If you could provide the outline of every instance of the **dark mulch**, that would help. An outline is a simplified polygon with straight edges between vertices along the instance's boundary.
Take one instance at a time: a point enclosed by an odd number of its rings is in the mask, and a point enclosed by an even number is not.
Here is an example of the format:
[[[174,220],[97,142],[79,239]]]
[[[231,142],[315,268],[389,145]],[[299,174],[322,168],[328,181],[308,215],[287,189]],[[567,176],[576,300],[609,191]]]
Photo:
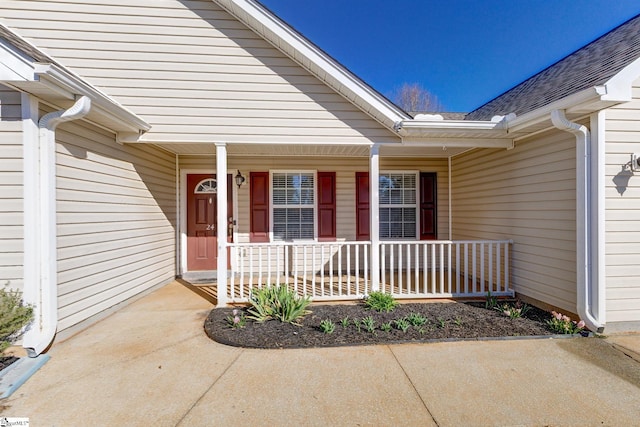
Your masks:
[[[215,341],[232,346],[255,348],[286,348],[327,347],[348,345],[379,344],[406,342],[421,342],[433,340],[546,335],[553,335],[545,321],[551,317],[548,312],[533,307],[521,318],[511,319],[500,312],[484,308],[484,303],[410,303],[398,305],[391,313],[381,313],[366,309],[363,304],[353,305],[314,305],[309,308],[313,312],[305,317],[299,326],[272,320],[260,324],[248,319],[245,328],[234,329],[230,327],[226,318],[232,314],[232,308],[219,308],[212,310],[205,322],[204,328],[208,336]],[[428,322],[422,327],[411,326],[405,333],[395,328],[388,332],[380,330],[380,325],[409,315],[416,312],[427,318]],[[352,320],[372,316],[375,321],[376,330],[368,333],[363,326],[359,331]],[[335,331],[331,334],[323,333],[320,329],[320,322],[325,319],[330,319],[335,325]],[[349,324],[346,328],[342,326],[341,319],[349,318]]]
[[[9,366],[13,363],[18,361],[20,359],[19,358],[11,356],[3,357],[5,356],[0,356],[0,371]]]

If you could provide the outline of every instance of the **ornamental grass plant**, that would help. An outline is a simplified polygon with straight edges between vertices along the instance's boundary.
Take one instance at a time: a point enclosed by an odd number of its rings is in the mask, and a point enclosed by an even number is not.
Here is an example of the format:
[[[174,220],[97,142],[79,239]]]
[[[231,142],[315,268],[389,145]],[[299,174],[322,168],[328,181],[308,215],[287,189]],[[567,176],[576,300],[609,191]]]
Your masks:
[[[309,297],[302,297],[285,285],[281,284],[276,286],[268,286],[261,288],[254,289],[251,293],[249,300],[251,307],[246,311],[249,313],[248,318],[260,323],[273,319],[292,324],[299,325],[298,321],[312,312],[306,309],[311,302]]]

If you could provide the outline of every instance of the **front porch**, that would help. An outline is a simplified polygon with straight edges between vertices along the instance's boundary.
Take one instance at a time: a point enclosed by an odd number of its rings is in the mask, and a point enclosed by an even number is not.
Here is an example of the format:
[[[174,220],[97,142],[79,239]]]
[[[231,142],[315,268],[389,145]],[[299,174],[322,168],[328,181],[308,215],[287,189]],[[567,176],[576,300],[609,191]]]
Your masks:
[[[357,300],[373,291],[387,292],[398,298],[457,298],[514,295],[511,279],[511,242],[509,234],[493,232],[489,229],[470,232],[467,223],[453,221],[452,157],[476,148],[502,149],[511,147],[510,140],[503,140],[502,130],[494,130],[495,140],[460,139],[431,142],[327,145],[317,144],[216,144],[199,153],[180,155],[178,159],[180,198],[180,274],[209,270],[214,273],[218,305],[247,302],[253,288],[283,283],[315,301]],[[196,253],[203,261],[203,267],[192,262]]]

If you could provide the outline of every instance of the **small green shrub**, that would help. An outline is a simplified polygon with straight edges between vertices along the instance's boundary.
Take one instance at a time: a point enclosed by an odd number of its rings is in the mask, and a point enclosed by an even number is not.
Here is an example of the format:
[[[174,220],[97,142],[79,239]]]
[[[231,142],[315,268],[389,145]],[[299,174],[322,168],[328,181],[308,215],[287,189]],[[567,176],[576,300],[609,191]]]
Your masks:
[[[382,330],[384,332],[390,332],[392,328],[392,322],[390,321],[388,322],[382,323],[380,326],[380,330]]]
[[[281,285],[275,286],[269,286],[252,290],[249,301],[252,307],[248,309],[249,318],[261,323],[273,319],[279,320],[283,322],[299,325],[298,321],[312,312],[306,309],[310,302],[310,297],[301,297],[282,283]]]
[[[330,334],[334,332],[335,328],[335,324],[329,319],[325,319],[320,322],[320,329],[323,333],[328,334]]]
[[[407,331],[411,325],[410,321],[405,317],[404,317],[397,320],[395,320],[395,325],[397,329],[402,331],[403,332],[407,332]]]
[[[30,305],[25,305],[22,300],[22,294],[18,290],[0,289],[0,353],[7,349],[13,342],[19,338],[22,330],[26,326],[33,320],[33,307]]]
[[[437,322],[439,327],[441,328],[445,328],[446,324],[446,322],[445,320],[441,318],[437,318]]]
[[[353,323],[356,328],[357,332],[361,332],[361,325],[360,320],[356,318],[357,319],[353,319]]]
[[[418,313],[412,312],[407,316],[407,320],[411,323],[411,325],[415,327],[419,327],[424,325],[428,322],[427,318]]]
[[[391,312],[396,307],[397,303],[391,294],[377,291],[372,291],[369,295],[364,301],[365,306],[369,309],[372,309],[379,312]]]
[[[340,321],[343,328],[347,328],[349,324],[349,317],[347,316],[344,318],[340,320],[342,321]]]
[[[365,328],[367,332],[374,333],[375,333],[375,321],[372,316],[368,316],[362,319],[361,320],[361,325]]]

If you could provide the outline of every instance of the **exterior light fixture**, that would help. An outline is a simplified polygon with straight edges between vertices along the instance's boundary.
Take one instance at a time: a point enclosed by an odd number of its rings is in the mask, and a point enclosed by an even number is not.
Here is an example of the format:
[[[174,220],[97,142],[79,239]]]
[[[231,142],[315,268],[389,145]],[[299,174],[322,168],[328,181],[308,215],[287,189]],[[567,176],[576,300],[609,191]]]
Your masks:
[[[235,182],[238,188],[242,187],[241,186],[245,181],[245,177],[243,176],[242,175],[239,169],[235,177]]]
[[[631,155],[631,170],[634,171],[640,171],[640,154],[639,154],[636,153]]]

